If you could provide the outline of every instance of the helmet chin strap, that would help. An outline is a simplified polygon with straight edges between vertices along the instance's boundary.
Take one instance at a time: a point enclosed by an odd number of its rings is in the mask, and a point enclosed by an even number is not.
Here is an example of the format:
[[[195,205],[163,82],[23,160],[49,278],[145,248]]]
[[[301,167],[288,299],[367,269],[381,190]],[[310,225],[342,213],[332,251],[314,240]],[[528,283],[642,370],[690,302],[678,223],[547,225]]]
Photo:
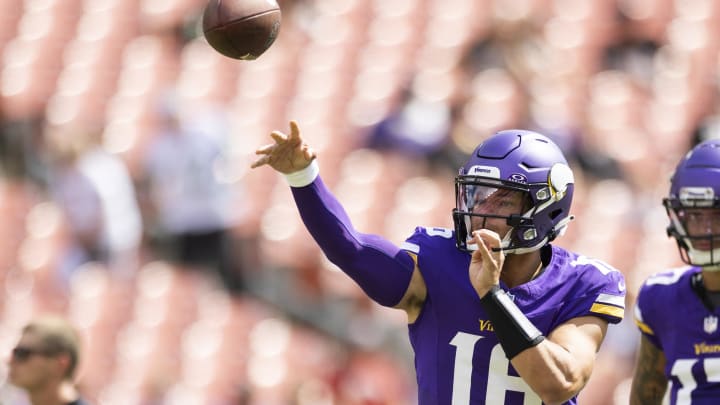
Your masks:
[[[504,236],[501,241],[499,250],[504,252],[507,253],[515,253],[515,248],[511,249],[509,248],[511,244],[511,235],[514,229],[515,228],[510,228],[509,230]]]
[[[523,254],[528,253],[539,250],[541,248],[546,245],[548,241],[547,236],[534,245],[529,247],[520,247],[508,249],[506,247],[501,249],[507,254]]]
[[[515,228],[511,228],[506,234],[501,241],[500,250],[507,254],[522,254],[529,253],[535,251],[539,249],[547,243],[548,239],[547,236],[534,245],[526,247],[518,247],[510,248],[512,237],[512,233]]]
[[[539,249],[546,245],[549,241],[549,237],[547,236],[533,245],[528,247],[507,248],[511,245],[511,235],[514,228],[511,228],[502,240],[501,244],[501,248],[505,253],[520,254],[528,253]],[[558,223],[554,228],[557,236],[561,236],[566,232],[567,226],[574,218],[574,215],[567,215],[569,216],[558,222]]]

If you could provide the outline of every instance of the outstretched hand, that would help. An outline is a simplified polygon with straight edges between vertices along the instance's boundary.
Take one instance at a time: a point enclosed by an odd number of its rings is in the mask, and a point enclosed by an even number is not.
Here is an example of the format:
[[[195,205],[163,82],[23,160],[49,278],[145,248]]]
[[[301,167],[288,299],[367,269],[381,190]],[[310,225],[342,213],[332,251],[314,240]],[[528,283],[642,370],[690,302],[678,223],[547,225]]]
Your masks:
[[[264,165],[268,165],[280,173],[287,174],[301,170],[310,165],[311,161],[316,158],[316,153],[309,145],[304,142],[300,135],[300,131],[297,122],[293,120],[290,123],[290,134],[287,135],[279,131],[273,131],[270,135],[275,143],[259,147],[255,153],[260,156],[256,161],[252,163],[251,168],[256,168]]]
[[[474,241],[479,248],[473,252],[469,269],[469,276],[472,284],[481,299],[494,285],[499,284],[500,276],[505,258],[505,253],[500,248],[501,244],[501,240],[498,234],[492,231],[486,229],[482,229],[473,232]]]

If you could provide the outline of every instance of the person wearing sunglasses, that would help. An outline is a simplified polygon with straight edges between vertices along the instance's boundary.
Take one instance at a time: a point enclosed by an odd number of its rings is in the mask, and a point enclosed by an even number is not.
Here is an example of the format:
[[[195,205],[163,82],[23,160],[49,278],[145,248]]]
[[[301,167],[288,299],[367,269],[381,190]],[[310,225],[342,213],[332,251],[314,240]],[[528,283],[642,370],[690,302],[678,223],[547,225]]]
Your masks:
[[[74,384],[74,378],[79,360],[79,337],[76,331],[69,322],[59,316],[43,316],[33,320],[23,328],[19,341],[10,354],[8,378],[10,383],[26,392],[32,405],[90,405],[82,399]]]

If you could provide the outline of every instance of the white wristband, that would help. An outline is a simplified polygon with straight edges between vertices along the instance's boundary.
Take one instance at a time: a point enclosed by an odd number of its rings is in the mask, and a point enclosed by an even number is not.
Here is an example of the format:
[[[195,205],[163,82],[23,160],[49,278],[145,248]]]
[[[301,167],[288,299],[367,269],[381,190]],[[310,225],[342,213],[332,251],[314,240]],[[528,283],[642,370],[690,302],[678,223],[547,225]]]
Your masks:
[[[319,174],[319,166],[317,162],[317,159],[313,159],[311,163],[305,168],[295,172],[284,175],[287,181],[291,187],[297,187],[297,188],[306,186],[313,182],[317,178]]]

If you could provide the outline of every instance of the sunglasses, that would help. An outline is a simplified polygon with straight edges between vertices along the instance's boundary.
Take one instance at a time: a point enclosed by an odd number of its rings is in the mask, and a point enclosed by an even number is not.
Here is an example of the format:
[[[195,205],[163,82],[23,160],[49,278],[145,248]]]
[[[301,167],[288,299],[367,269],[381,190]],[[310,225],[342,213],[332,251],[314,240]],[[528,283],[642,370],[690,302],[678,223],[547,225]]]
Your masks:
[[[23,362],[27,360],[34,355],[40,355],[47,356],[51,354],[46,351],[38,349],[34,349],[25,347],[15,347],[12,351],[12,359],[19,362]]]

